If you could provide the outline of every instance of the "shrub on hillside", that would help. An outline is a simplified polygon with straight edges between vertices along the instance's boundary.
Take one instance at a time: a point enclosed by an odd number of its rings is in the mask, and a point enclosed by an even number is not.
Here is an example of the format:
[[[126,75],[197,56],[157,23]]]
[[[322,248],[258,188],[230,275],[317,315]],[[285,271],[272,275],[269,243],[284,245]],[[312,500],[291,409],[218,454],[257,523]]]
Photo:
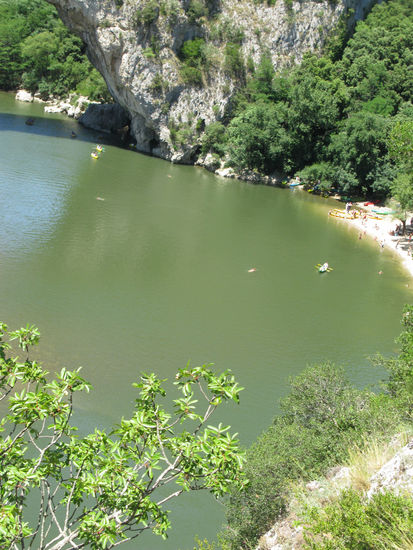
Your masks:
[[[400,344],[401,350],[397,358],[387,359],[378,354],[373,361],[378,365],[387,369],[390,375],[388,380],[384,385],[390,396],[394,398],[396,403],[400,408],[404,417],[411,421],[413,416],[413,306],[405,306],[402,318],[402,325],[404,329],[396,342]]]
[[[184,42],[179,53],[179,56],[183,63],[180,73],[184,83],[194,86],[202,86],[203,81],[202,78],[202,70],[201,70],[204,57],[203,53],[205,44],[205,40],[201,38],[196,38],[193,40],[188,40]]]
[[[155,22],[159,15],[159,7],[158,3],[154,0],[150,0],[145,3],[142,9],[137,10],[134,17],[134,21],[135,25],[143,25],[148,26]]]
[[[337,502],[322,509],[318,508],[312,509],[309,514],[309,524],[306,529],[307,548],[315,550],[383,550],[409,548],[413,547],[413,499],[409,496],[398,496],[391,493],[376,494],[369,501],[355,491],[344,491]]]
[[[227,529],[222,534],[225,547],[235,550],[256,548],[257,541],[285,511],[288,500],[288,487],[292,481],[313,479],[325,473],[329,468],[346,460],[349,449],[357,443],[361,448],[369,434],[374,434],[379,438],[395,432],[400,424],[400,412],[389,396],[383,395],[378,396],[371,392],[354,389],[344,375],[343,370],[329,363],[310,367],[292,381],[291,393],[281,402],[282,413],[247,452],[245,471],[250,483],[244,492],[233,492],[227,504]]]
[[[226,132],[225,126],[220,122],[217,121],[212,123],[206,127],[205,131],[202,138],[202,144],[201,148],[202,154],[213,153],[223,156],[225,152]]]

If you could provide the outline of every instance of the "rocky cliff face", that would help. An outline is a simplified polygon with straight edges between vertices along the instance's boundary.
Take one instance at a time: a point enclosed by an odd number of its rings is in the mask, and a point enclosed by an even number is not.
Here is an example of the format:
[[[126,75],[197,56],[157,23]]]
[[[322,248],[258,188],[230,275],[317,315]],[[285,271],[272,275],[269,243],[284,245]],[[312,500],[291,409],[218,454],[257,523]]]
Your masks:
[[[245,67],[257,64],[263,54],[270,55],[275,67],[299,61],[305,52],[319,49],[348,9],[354,9],[354,17],[360,18],[371,0],[304,0],[300,2],[280,0],[270,7],[266,1],[241,0],[47,0],[55,5],[64,23],[86,42],[91,61],[102,74],[114,99],[130,114],[132,135],[136,138],[138,150],[177,162],[192,163],[196,154],[200,134],[206,125],[221,118],[230,105],[231,98],[245,77]],[[182,51],[183,44],[197,39],[202,51],[198,63],[192,58],[189,63]]]

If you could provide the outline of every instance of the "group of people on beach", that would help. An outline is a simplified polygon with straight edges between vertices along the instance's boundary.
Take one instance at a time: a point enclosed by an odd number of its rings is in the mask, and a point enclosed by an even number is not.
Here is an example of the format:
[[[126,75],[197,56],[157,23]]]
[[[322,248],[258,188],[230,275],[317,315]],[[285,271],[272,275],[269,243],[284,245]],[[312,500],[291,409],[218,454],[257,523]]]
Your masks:
[[[372,237],[382,251],[386,248],[392,249],[405,260],[405,265],[413,276],[413,220],[412,213],[409,213],[408,218],[405,223],[394,217],[388,214],[395,214],[395,212],[389,212],[388,209],[379,208],[376,203],[369,202],[362,204],[357,203],[354,209],[351,200],[347,200],[344,211],[335,209],[329,211],[329,215],[339,218],[343,218],[355,224],[359,230],[358,235],[359,241],[368,234]],[[366,206],[375,206],[374,210],[365,209]],[[379,269],[378,274],[382,275],[383,271]]]

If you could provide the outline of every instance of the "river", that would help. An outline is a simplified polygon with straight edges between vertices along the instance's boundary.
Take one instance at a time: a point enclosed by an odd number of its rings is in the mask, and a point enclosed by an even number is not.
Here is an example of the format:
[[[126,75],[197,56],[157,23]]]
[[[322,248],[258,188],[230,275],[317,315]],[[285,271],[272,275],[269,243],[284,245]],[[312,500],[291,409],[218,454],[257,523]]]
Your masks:
[[[279,398],[288,392],[288,378],[299,373],[307,365],[329,359],[346,367],[350,379],[360,386],[375,383],[382,374],[370,365],[368,357],[378,351],[393,354],[403,304],[411,301],[410,279],[393,254],[370,240],[362,239],[344,222],[327,217],[333,202],[296,190],[270,188],[217,177],[200,168],[173,165],[111,144],[106,138],[104,152],[97,161],[89,155],[100,136],[59,115],[44,115],[42,105],[15,102],[11,94],[0,93],[0,283],[1,317],[12,328],[34,322],[42,331],[39,356],[48,370],[83,365],[83,375],[92,382],[95,391],[78,403],[78,418],[82,431],[110,425],[131,411],[135,393],[131,385],[143,369],[169,378],[189,360],[194,364],[214,361],[217,371],[230,368],[244,388],[240,405],[226,406],[219,418],[239,432],[242,443],[247,446],[265,429],[277,411]],[[195,535],[212,538],[223,521],[223,508],[205,494],[185,495],[173,504],[172,527],[168,541],[152,536],[125,548],[145,547],[155,550],[191,550]],[[335,270],[321,276],[313,266],[326,260]],[[35,118],[32,127],[24,124],[29,116]],[[72,129],[79,138],[69,139]]]

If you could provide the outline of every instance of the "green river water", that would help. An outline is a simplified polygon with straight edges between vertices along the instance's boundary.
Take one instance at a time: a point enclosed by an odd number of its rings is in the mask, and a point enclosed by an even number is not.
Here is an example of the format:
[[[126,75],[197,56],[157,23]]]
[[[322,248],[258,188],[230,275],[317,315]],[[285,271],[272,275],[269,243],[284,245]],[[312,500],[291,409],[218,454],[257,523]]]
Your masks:
[[[94,384],[94,392],[79,402],[77,419],[83,431],[108,426],[130,412],[135,394],[131,386],[142,369],[168,378],[187,363],[214,362],[217,369],[231,368],[244,388],[240,405],[226,406],[219,419],[231,424],[245,446],[251,443],[269,423],[277,411],[278,401],[288,390],[288,377],[297,374],[308,364],[330,359],[345,366],[351,379],[360,386],[376,382],[382,374],[369,365],[368,356],[378,352],[393,354],[403,304],[412,300],[409,278],[391,251],[380,250],[376,242],[362,238],[345,222],[327,217],[333,203],[297,190],[282,190],[219,178],[200,168],[175,165],[109,144],[97,162],[89,155],[99,136],[60,115],[45,115],[40,105],[17,103],[11,95],[2,93],[0,99],[0,318],[13,328],[30,322],[38,325],[43,336],[38,354],[48,369],[84,367],[83,375]],[[191,550],[195,534],[212,538],[223,521],[223,508],[206,494],[184,495],[172,505],[172,528],[167,542],[149,535],[124,548]],[[335,271],[320,276],[313,265],[327,260]],[[24,123],[30,115],[36,120],[32,127]],[[78,139],[70,139],[71,129],[77,131]]]

